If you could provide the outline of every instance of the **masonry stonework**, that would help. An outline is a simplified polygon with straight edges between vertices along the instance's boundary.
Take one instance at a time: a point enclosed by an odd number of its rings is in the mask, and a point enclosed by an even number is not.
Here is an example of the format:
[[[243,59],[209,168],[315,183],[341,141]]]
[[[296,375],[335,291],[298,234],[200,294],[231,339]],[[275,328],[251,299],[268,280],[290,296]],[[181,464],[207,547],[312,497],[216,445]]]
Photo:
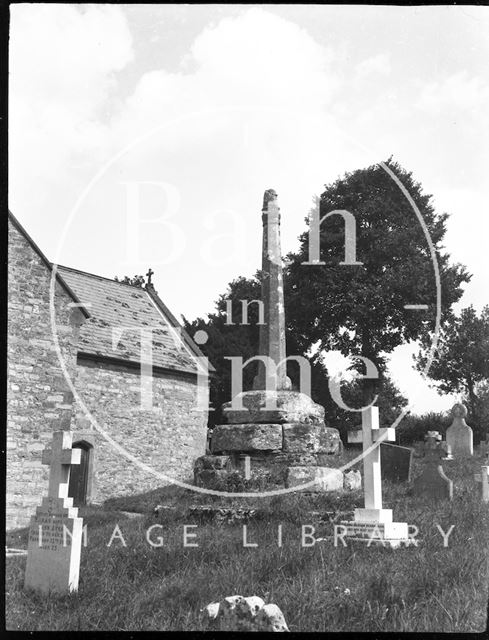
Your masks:
[[[14,224],[9,222],[8,322],[7,459],[7,528],[27,526],[31,514],[47,490],[48,470],[41,462],[41,452],[51,440],[53,430],[70,428],[72,395],[63,374],[51,332],[49,293],[52,272]],[[59,345],[68,370],[74,375],[76,367],[76,342],[79,328],[84,319],[81,310],[68,306],[74,298],[56,281],[54,300]]]
[[[57,337],[64,365],[79,398],[75,400],[58,358],[51,327],[50,290],[53,267],[14,217],[9,215],[7,458],[7,529],[27,526],[32,513],[48,489],[48,469],[42,462],[42,452],[51,441],[53,430],[71,429],[74,443],[87,451],[87,475],[74,483],[73,490],[81,504],[101,503],[108,498],[147,492],[177,479],[192,483],[194,460],[206,453],[207,411],[198,410],[197,362],[202,355],[189,336],[180,337],[178,323],[155,292],[65,267],[59,267],[54,298]],[[140,363],[141,346],[137,338],[140,328],[153,327],[153,409],[141,409]],[[165,475],[167,481],[125,457],[125,450],[150,469]],[[112,331],[124,328],[124,338],[113,346]]]
[[[153,373],[153,410],[141,409],[140,373],[123,365],[119,366],[80,358],[77,377],[75,386],[85,406],[101,428],[118,444],[150,468],[171,478],[192,482],[194,460],[205,453],[207,413],[195,410],[197,405],[196,376],[180,376],[176,373]],[[130,494],[146,492],[169,483],[142,469],[119,452],[101,434],[97,433],[94,501],[98,503],[108,498]],[[77,407],[77,424],[82,422],[83,411]]]

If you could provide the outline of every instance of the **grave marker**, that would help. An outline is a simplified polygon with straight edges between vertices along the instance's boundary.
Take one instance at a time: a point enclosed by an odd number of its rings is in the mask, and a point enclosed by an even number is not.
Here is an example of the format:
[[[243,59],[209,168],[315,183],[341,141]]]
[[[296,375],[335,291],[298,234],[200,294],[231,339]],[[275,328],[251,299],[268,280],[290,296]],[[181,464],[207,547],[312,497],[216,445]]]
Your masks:
[[[392,547],[398,547],[403,542],[409,544],[408,523],[392,522],[392,509],[386,509],[382,507],[381,465],[380,444],[370,449],[375,442],[381,441],[384,437],[391,441],[395,440],[395,429],[391,428],[383,429],[379,428],[379,408],[371,406],[362,411],[362,432],[348,432],[348,442],[362,442],[364,455],[363,461],[364,473],[364,500],[365,507],[361,509],[355,509],[353,522],[345,521],[340,523],[346,527],[346,538],[366,542],[386,543]]]
[[[24,585],[25,588],[32,588],[44,593],[52,591],[62,594],[77,590],[78,586],[82,536],[83,519],[78,516],[78,509],[72,506],[74,499],[67,497],[71,464],[80,464],[81,449],[72,449],[72,434],[68,431],[57,431],[53,433],[52,449],[43,451],[42,462],[50,465],[48,496],[42,499],[42,505],[36,509],[36,514],[31,517]]]
[[[440,463],[440,459],[452,459],[450,452],[450,445],[441,441],[441,435],[436,431],[429,431],[425,437],[425,453],[426,463],[422,472],[414,481],[413,486],[413,491],[414,495],[435,500],[446,499],[452,500],[453,495],[453,483],[446,475]]]
[[[456,403],[452,409],[451,414],[453,419],[452,423],[446,432],[446,442],[451,448],[451,452],[455,457],[462,456],[473,456],[473,432],[471,428],[465,421],[467,414],[467,409],[462,403]]]
[[[413,453],[411,448],[381,442],[380,449],[381,467],[383,480],[388,480],[392,482],[409,482],[411,479],[411,472]]]
[[[485,502],[489,502],[489,466],[481,466],[481,472],[474,475],[474,478],[476,481],[481,483],[482,501]]]

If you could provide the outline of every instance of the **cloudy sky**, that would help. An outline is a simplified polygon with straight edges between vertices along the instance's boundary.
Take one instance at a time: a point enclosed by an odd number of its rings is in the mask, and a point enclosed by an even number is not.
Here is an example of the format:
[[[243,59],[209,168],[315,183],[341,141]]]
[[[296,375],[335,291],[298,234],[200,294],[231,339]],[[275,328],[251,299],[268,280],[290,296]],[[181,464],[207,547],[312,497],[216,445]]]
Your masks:
[[[445,245],[455,261],[464,263],[474,275],[461,303],[479,308],[488,302],[489,276],[486,261],[488,229],[489,79],[489,8],[468,6],[420,7],[245,5],[18,5],[11,5],[10,76],[10,208],[52,261],[109,277],[146,272],[151,265],[157,291],[173,311],[190,319],[209,312],[231,278],[252,274],[260,266],[262,193],[267,187],[277,190],[282,213],[283,254],[295,248],[314,194],[345,172],[394,156],[433,195],[436,209],[451,213]],[[393,355],[390,371],[416,411],[446,409],[454,399],[439,396],[412,369],[408,344]]]

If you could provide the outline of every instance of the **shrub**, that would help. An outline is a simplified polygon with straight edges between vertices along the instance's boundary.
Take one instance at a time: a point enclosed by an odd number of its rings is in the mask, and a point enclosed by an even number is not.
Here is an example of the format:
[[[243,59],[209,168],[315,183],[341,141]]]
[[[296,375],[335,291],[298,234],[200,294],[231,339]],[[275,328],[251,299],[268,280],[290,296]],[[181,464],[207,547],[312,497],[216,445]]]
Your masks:
[[[447,429],[451,423],[451,417],[444,413],[429,412],[421,416],[413,416],[409,415],[404,418],[396,429],[397,438],[396,439],[398,444],[405,445],[411,444],[416,441],[424,441],[425,434],[429,431],[438,431],[443,437]]]

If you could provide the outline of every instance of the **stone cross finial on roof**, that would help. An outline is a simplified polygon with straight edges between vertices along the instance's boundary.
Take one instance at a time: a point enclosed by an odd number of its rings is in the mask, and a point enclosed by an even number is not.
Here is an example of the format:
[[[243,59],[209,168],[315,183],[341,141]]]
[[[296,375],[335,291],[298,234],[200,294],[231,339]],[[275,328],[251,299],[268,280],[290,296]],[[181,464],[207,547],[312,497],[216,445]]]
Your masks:
[[[147,281],[147,285],[152,285],[152,283],[151,278],[154,273],[150,267],[146,275],[148,279]]]

